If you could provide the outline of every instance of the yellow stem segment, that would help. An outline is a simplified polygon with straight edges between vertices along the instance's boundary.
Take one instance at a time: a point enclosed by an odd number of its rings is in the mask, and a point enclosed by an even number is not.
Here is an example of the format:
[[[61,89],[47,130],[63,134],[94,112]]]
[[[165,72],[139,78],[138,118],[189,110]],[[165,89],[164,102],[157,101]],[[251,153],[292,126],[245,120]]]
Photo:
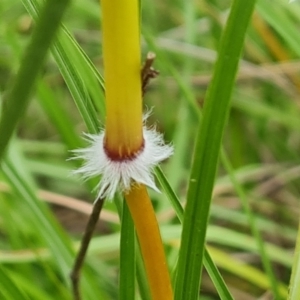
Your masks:
[[[142,104],[141,71],[139,20],[139,7],[138,0],[101,0],[102,17],[104,73],[106,90],[106,114],[107,112],[105,139],[105,150],[111,159],[122,160],[133,157],[143,146],[142,119]],[[125,196],[131,214],[136,228],[144,260],[153,300],[172,300],[173,296],[171,284],[159,230],[154,211],[145,186],[139,185],[133,187]]]
[[[140,150],[143,144],[142,123],[142,110],[141,71],[139,16],[139,5],[137,0],[101,0],[102,16],[103,50],[104,68],[104,72],[106,92],[106,114],[107,112],[105,145],[107,153],[113,158],[118,160],[133,157],[136,152]]]
[[[173,300],[173,294],[168,270],[163,247],[157,222],[150,198],[149,197],[145,185],[139,185],[133,187],[125,196],[126,201],[133,219],[138,237],[143,257],[152,295],[153,300]]]

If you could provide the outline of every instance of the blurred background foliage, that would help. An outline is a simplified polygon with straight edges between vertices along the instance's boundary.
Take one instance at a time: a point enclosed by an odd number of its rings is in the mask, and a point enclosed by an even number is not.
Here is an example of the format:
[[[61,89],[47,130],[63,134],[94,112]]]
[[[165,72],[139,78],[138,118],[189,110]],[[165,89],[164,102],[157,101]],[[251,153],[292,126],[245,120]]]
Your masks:
[[[64,25],[70,35],[60,32],[60,39],[52,49],[38,81],[29,107],[9,148],[9,159],[2,164],[0,174],[0,299],[70,299],[70,288],[68,284],[68,274],[95,195],[90,192],[95,182],[84,182],[71,174],[77,162],[66,160],[72,156],[69,150],[83,146],[82,133],[99,128],[104,121],[102,82],[92,65],[103,74],[101,47],[101,15],[98,1],[74,0],[71,4],[64,19]],[[300,3],[288,4],[287,0],[259,0],[246,37],[244,50],[232,99],[232,107],[223,142],[224,148],[231,163],[237,182],[232,182],[225,166],[221,163],[216,180],[207,239],[208,247],[230,290],[236,299],[268,299],[270,285],[262,264],[258,248],[237,191],[240,187],[256,218],[256,224],[261,232],[277,279],[286,295],[290,277],[299,218],[300,172],[299,160],[300,152]],[[141,2],[142,57],[149,51],[156,52],[155,68],[160,71],[160,76],[152,82],[145,96],[145,110],[155,107],[148,122],[164,132],[166,140],[174,142],[175,155],[162,165],[169,182],[184,205],[195,136],[199,120],[198,109],[202,107],[206,90],[210,81],[221,33],[227,17],[231,1],[195,1],[191,4],[178,0],[146,1]],[[82,283],[85,299],[118,299],[118,279],[120,224],[116,206],[112,203],[106,203],[100,219],[95,237],[92,242]],[[0,90],[2,98],[18,70],[23,51],[30,38],[34,23],[28,11],[35,0],[2,0],[0,4]],[[174,267],[178,252],[181,227],[165,195],[151,192],[161,229],[169,264]],[[98,113],[88,129],[77,109],[76,95],[85,103],[91,103]],[[201,286],[203,299],[220,299],[208,276],[204,274]],[[143,287],[143,267],[138,265],[139,284]]]

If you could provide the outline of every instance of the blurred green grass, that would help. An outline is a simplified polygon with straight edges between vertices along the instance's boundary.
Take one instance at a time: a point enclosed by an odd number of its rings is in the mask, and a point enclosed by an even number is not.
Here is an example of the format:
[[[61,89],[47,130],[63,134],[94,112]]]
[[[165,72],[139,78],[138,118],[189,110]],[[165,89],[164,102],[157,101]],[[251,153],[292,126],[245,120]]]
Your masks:
[[[17,286],[15,297],[27,299],[70,299],[67,277],[74,253],[71,244],[77,245],[85,224],[86,212],[80,202],[92,202],[95,196],[89,191],[94,182],[85,183],[69,175],[76,166],[73,161],[65,161],[72,155],[67,151],[83,145],[82,132],[97,130],[104,120],[102,79],[89,63],[93,63],[102,75],[99,5],[97,1],[75,0],[71,5],[64,19],[64,25],[81,47],[85,54],[62,32],[45,65],[29,107],[18,128],[17,136],[10,147],[10,162],[2,165],[0,174],[0,285],[10,290]],[[266,243],[266,250],[277,279],[286,289],[289,282],[299,217],[299,161],[300,137],[299,104],[300,84],[299,37],[300,3],[289,4],[285,0],[269,1],[260,0],[257,5],[246,39],[244,51],[232,99],[232,108],[223,142],[223,146],[232,165],[234,174],[256,218],[256,223]],[[193,146],[198,123],[195,107],[201,108],[212,72],[220,37],[228,12],[230,1],[197,2],[191,10],[180,1],[142,1],[143,54],[152,49],[157,55],[155,66],[160,72],[160,76],[152,82],[145,97],[145,108],[155,106],[148,124],[156,123],[158,129],[164,132],[167,140],[174,142],[176,154],[162,166],[170,184],[184,204]],[[270,288],[254,238],[234,185],[222,163],[215,184],[207,242],[214,249],[211,253],[235,299],[255,299],[267,293]],[[87,259],[85,278],[89,283],[83,282],[86,299],[118,299],[119,237],[120,228],[116,206],[106,202],[104,213]],[[31,35],[33,23],[21,1],[2,0],[0,6],[0,86],[2,99],[20,63],[20,58]],[[180,227],[173,210],[164,194],[152,193],[152,197],[160,222],[170,267],[174,266],[178,255]],[[205,272],[201,287],[202,299],[219,299],[215,289]],[[90,123],[86,126],[76,107],[83,101],[87,104]],[[10,299],[5,290],[0,289],[2,299]],[[188,36],[190,32],[185,28],[193,28],[193,38]],[[65,196],[79,199],[75,203]],[[27,193],[21,192],[25,184]],[[47,200],[45,206],[39,199]],[[92,113],[95,108],[99,114]]]

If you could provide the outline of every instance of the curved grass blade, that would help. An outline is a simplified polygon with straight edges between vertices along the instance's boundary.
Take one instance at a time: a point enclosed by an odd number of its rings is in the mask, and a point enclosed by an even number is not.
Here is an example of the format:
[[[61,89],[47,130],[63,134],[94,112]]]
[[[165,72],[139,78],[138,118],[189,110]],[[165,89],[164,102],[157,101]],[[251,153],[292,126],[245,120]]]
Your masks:
[[[104,98],[104,87],[103,79],[92,63],[65,27],[63,27],[51,50],[53,56],[67,85],[77,107],[87,127],[89,133],[97,133],[100,127],[99,114],[103,117],[105,111],[103,98]],[[29,13],[33,18],[37,18],[39,11],[38,1],[34,0],[22,0],[23,4]]]
[[[30,176],[23,167],[22,159],[21,159],[17,148],[12,146],[17,146],[17,144],[13,144],[10,148],[9,156],[4,159],[2,165],[2,173],[7,180],[18,197],[28,205],[32,213],[32,217],[28,220],[32,227],[36,228],[36,232],[40,239],[42,241],[46,244],[50,251],[58,269],[59,273],[65,284],[63,286],[65,290],[68,285],[69,281],[69,274],[73,261],[73,257],[74,253],[72,247],[71,241],[60,227],[43,202],[39,201],[36,195],[35,189]],[[82,281],[83,292],[86,297],[91,297],[96,293],[94,288],[96,284],[94,279],[90,273],[90,269],[85,269],[85,275]],[[98,293],[102,293],[100,289]]]
[[[70,1],[66,0],[62,1],[58,0],[48,0],[45,5],[38,20],[30,42],[25,52],[20,69],[13,85],[7,95],[2,106],[2,111],[0,123],[0,161],[2,157],[18,121],[22,116],[25,111],[30,99],[30,94],[34,86],[35,81],[41,68],[52,41],[58,29],[64,13]]]

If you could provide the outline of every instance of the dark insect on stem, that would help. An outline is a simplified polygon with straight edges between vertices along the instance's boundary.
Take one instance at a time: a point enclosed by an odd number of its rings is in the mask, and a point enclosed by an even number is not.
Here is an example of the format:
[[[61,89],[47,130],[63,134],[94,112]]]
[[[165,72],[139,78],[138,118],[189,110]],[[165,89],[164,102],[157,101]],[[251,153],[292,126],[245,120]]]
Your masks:
[[[142,94],[144,95],[146,91],[146,89],[148,85],[150,80],[157,77],[159,75],[159,71],[155,70],[152,66],[155,58],[156,57],[155,53],[151,52],[150,51],[147,55],[145,62],[142,68],[141,74],[142,82]]]

